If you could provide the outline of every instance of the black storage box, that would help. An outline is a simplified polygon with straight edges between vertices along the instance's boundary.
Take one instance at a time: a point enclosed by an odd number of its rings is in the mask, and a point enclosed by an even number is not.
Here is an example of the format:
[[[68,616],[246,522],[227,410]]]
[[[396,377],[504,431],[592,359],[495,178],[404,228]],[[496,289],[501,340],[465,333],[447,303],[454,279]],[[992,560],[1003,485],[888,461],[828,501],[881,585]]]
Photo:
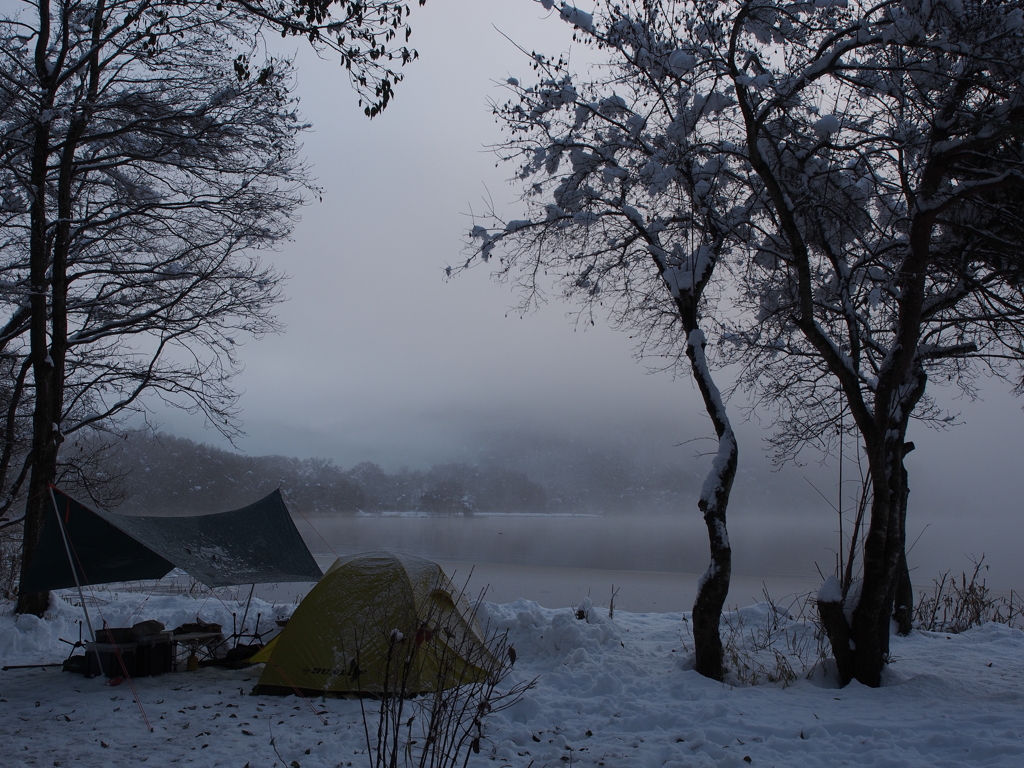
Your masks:
[[[111,644],[133,643],[136,639],[131,628],[114,628],[109,627],[96,630],[96,643]]]
[[[135,674],[137,645],[133,643],[113,643],[86,643],[86,652],[85,675],[90,678],[102,674],[109,678],[124,676],[125,669],[131,675]],[[119,653],[121,661],[117,660]]]
[[[170,632],[166,632],[147,637],[139,638],[136,645],[135,670],[135,676],[142,677],[161,674],[173,670],[173,649]]]

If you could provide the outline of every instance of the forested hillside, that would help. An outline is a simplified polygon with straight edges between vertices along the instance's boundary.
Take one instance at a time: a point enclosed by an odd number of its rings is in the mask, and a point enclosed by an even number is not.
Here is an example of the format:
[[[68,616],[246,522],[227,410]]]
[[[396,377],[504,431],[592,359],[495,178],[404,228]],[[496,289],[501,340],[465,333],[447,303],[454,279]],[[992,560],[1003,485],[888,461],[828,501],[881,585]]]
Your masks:
[[[123,511],[150,514],[197,513],[224,510],[245,505],[280,486],[296,509],[307,514],[344,514],[418,511],[430,514],[581,512],[612,513],[640,510],[657,511],[684,502],[697,478],[692,473],[650,468],[646,463],[584,448],[568,446],[508,445],[504,451],[491,450],[479,463],[438,463],[426,470],[402,468],[391,472],[367,461],[346,469],[322,458],[301,459],[277,455],[248,456],[182,438],[139,430],[112,442],[79,443],[77,454],[93,454],[87,473],[101,482],[92,484],[100,504]]]

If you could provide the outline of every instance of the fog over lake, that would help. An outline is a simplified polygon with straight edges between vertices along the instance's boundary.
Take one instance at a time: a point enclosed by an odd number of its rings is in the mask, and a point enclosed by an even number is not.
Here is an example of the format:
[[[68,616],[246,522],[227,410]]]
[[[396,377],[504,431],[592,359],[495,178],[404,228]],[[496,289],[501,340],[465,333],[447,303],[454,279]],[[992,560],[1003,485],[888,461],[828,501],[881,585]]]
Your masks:
[[[483,463],[495,459],[540,481],[563,442],[672,468],[697,488],[709,465],[711,426],[686,371],[647,373],[668,361],[633,359],[634,341],[598,317],[594,326],[579,321],[554,286],[548,304],[522,316],[515,308],[519,297],[480,268],[446,282],[442,268],[461,261],[470,214],[489,204],[520,219],[519,190],[507,183],[515,168],[497,163],[489,148],[503,140],[488,103],[509,97],[502,85],[508,77],[532,78],[530,59],[503,35],[530,51],[571,52],[573,65],[585,65],[587,54],[572,42],[572,29],[533,3],[504,0],[433,0],[413,11],[413,43],[421,52],[385,113],[370,122],[360,114],[336,61],[320,61],[298,48],[300,111],[313,125],[304,147],[324,194],[304,209],[301,224],[272,261],[291,276],[280,318],[287,332],[258,341],[238,340],[246,370],[238,379],[246,433],[233,444],[246,454],[328,458],[345,469],[369,460],[391,471],[448,462]],[[636,596],[662,583],[678,607],[689,609],[696,577],[707,565],[707,541],[694,496],[669,517],[543,517],[426,519],[357,517],[313,521],[338,553],[385,547],[430,556],[491,579],[502,600],[524,596],[563,604],[590,586],[596,601],[630,573],[646,574]],[[939,433],[914,423],[910,429],[908,538],[919,540],[909,557],[918,589],[941,571],[968,568],[968,555],[987,555],[989,584],[1001,589],[1024,589],[1024,415],[1007,382],[983,379],[976,383],[984,402],[968,402],[953,388],[929,384],[929,393],[964,424]],[[837,516],[807,481],[838,504],[836,460],[821,466],[815,453],[773,474],[763,442],[772,414],[763,408],[743,420],[743,392],[729,400],[739,436],[740,470],[729,512],[735,582],[729,602],[749,603],[761,578],[818,584],[815,562],[830,573],[839,544]],[[215,443],[218,435],[192,415],[160,410],[152,418],[170,433]],[[843,488],[846,523],[859,488],[854,481]],[[329,548],[306,530],[307,541],[329,559]],[[641,604],[624,585],[618,604]],[[728,370],[721,372],[723,390],[732,383]],[[570,584],[569,592],[554,594],[556,584]]]
[[[298,524],[319,562],[326,567],[334,556],[381,549],[404,552],[440,561],[460,585],[472,569],[471,594],[489,585],[488,599],[506,603],[525,596],[551,608],[575,604],[589,595],[597,605],[607,605],[613,584],[619,588],[615,606],[630,611],[683,611],[692,608],[698,575],[707,565],[707,535],[697,515],[623,516],[479,515],[464,517],[435,517],[404,515],[373,515],[317,517]],[[834,567],[838,536],[836,518],[824,515],[760,518],[741,514],[731,527],[734,567],[729,605],[745,605],[762,598],[762,582],[775,600],[816,589],[822,583],[817,568],[828,575]],[[1002,544],[961,536],[956,519],[935,520],[909,556],[916,590],[929,588],[933,577],[950,568],[966,569],[970,564],[965,554],[985,555],[994,568],[986,573],[989,586],[1002,593],[1024,582],[1024,566],[1017,555],[1018,543],[1004,539]]]

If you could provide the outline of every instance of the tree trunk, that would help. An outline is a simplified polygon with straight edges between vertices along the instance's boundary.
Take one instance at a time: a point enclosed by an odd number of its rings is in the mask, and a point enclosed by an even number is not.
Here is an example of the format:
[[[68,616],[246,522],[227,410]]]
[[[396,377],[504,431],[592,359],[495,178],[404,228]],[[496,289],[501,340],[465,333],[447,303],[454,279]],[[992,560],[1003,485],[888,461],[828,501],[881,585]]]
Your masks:
[[[711,560],[698,585],[698,591],[692,613],[695,648],[695,669],[699,674],[721,681],[724,675],[724,654],[720,634],[721,615],[728,593],[731,577],[731,547],[727,535],[726,512],[738,462],[738,447],[719,392],[712,379],[704,353],[704,338],[701,330],[695,329],[688,334],[687,353],[690,359],[695,379],[702,394],[707,411],[715,427],[719,442],[717,454],[704,484],[699,504],[708,530]]]
[[[913,589],[905,552],[902,552],[900,558],[893,612],[893,618],[896,624],[897,634],[904,637],[910,634],[913,627]]]
[[[863,579],[851,623],[847,622],[844,609],[850,596],[844,595],[842,601],[819,602],[818,609],[824,629],[829,639],[843,686],[854,679],[870,687],[880,687],[882,670],[888,658],[890,622],[900,574],[900,566],[905,564],[902,518],[905,510],[905,474],[902,469],[902,440],[892,439],[900,430],[888,431],[890,437],[882,446],[885,460],[872,462],[870,468],[873,493],[869,527],[863,553]]]
[[[912,615],[912,592],[906,558],[906,518],[909,490],[904,458],[914,448],[913,443],[905,442],[910,415],[925,392],[927,377],[919,364],[915,362],[905,375],[890,378],[886,387],[880,386],[875,404],[875,422],[862,427],[868,460],[872,499],[868,531],[863,550],[863,580],[847,638],[839,625],[831,606],[819,610],[845,685],[851,678],[871,687],[880,687],[882,671],[889,657],[890,624],[894,614],[894,605],[899,605],[909,633],[909,622]],[[900,387],[892,386],[892,380],[903,383]]]
[[[34,389],[33,435],[29,462],[31,467],[23,530],[21,581],[25,578],[40,536],[46,513],[50,506],[49,487],[56,479],[59,428],[55,432],[55,426],[60,422],[60,411],[54,408],[58,390],[57,375],[48,344],[49,314],[46,273],[49,265],[45,240],[37,245],[36,238],[32,239],[31,268],[33,291],[32,300],[32,317],[30,333]],[[42,615],[49,605],[49,593],[30,593],[19,590],[16,612]]]
[[[51,350],[51,329],[56,336],[57,328],[51,326],[51,297],[55,280],[63,286],[63,275],[57,276],[58,266],[52,262],[48,186],[48,167],[51,155],[51,122],[40,118],[34,129],[31,169],[30,236],[30,351],[34,383],[33,440],[30,456],[31,470],[23,531],[21,580],[23,581],[38,543],[49,502],[49,486],[55,481],[61,407],[54,404],[63,401],[54,352],[59,357],[60,375],[63,376],[64,348],[55,340]],[[35,55],[36,74],[42,90],[41,108],[52,108],[56,85],[49,58],[50,15],[49,2],[39,2],[38,9],[40,20]],[[28,593],[20,590],[15,612],[42,615],[49,603],[49,593]]]
[[[906,547],[906,521],[909,495],[908,474],[902,462],[901,467],[903,490],[900,507],[900,533],[902,544],[899,559],[893,613],[898,635],[907,636],[912,631],[913,611],[913,589],[908,567]],[[904,448],[904,457],[914,447],[912,443],[905,443]]]
[[[24,581],[33,555],[38,543],[47,512],[51,507],[49,486],[56,475],[56,453],[54,450],[52,462],[53,469],[48,471],[51,461],[33,459],[23,531],[23,547],[20,579]],[[19,614],[25,613],[42,616],[49,606],[50,596],[48,592],[35,593],[19,590],[15,612]]]
[[[58,397],[57,373],[50,347],[50,292],[52,288],[51,263],[47,237],[46,184],[46,163],[48,156],[48,131],[40,126],[37,136],[36,156],[33,162],[35,199],[32,204],[32,234],[30,247],[31,313],[30,338],[34,390],[33,431],[30,458],[30,476],[23,531],[21,580],[25,577],[38,542],[49,503],[49,486],[55,481],[58,443],[55,427],[60,421],[60,410],[53,407]],[[16,612],[42,615],[49,603],[49,593],[29,593],[19,590]]]
[[[711,562],[700,580],[692,614],[695,649],[695,668],[698,673],[720,681],[724,675],[724,653],[720,635],[721,616],[728,593],[731,576],[731,550],[725,527],[725,506],[707,504],[703,512],[709,535]],[[731,472],[734,477],[736,451],[732,450]],[[725,488],[722,494],[726,504],[729,490]]]
[[[904,492],[902,464],[903,441],[901,432],[896,436],[897,430],[889,430],[881,446],[882,457],[871,470],[873,497],[870,524],[864,550],[864,577],[859,600],[853,614],[851,633],[854,678],[870,687],[880,687],[882,668],[888,660],[890,624],[900,561],[904,548],[901,532],[901,515]]]

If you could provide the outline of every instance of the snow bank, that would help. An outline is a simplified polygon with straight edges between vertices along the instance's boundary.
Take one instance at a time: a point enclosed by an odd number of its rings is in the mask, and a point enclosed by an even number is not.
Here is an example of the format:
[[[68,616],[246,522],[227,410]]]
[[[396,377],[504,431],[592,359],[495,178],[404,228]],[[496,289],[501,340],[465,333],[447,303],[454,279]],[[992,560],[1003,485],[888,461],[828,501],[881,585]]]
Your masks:
[[[880,690],[854,684],[840,690],[800,677],[790,684],[740,685],[735,669],[725,685],[693,673],[687,614],[608,614],[587,605],[551,610],[522,598],[509,604],[482,603],[479,616],[491,630],[506,631],[518,654],[512,681],[538,680],[520,703],[489,718],[480,755],[472,755],[470,765],[516,768],[564,766],[788,766],[1018,766],[1024,763],[1024,632],[993,623],[960,635],[918,632],[892,641],[893,659]],[[67,765],[93,766],[188,763],[206,766],[280,766],[271,738],[285,763],[314,768],[367,764],[358,702],[250,696],[260,668],[173,673],[134,681],[140,703],[154,730],[149,732],[130,688],[47,669],[0,672],[0,727],[5,740],[6,766]],[[0,606],[0,660],[7,665],[60,660],[68,653],[58,638],[77,639],[79,610],[58,599],[45,619],[10,616],[10,604]],[[785,653],[792,644],[813,640],[813,629],[773,606],[760,604],[729,614],[725,635],[739,658],[767,663],[775,651],[762,647],[766,632],[775,633],[774,648]],[[230,626],[237,602],[212,598],[105,593],[101,611],[108,621],[156,618],[171,626],[198,616]],[[251,611],[270,615],[287,609],[257,601]]]

